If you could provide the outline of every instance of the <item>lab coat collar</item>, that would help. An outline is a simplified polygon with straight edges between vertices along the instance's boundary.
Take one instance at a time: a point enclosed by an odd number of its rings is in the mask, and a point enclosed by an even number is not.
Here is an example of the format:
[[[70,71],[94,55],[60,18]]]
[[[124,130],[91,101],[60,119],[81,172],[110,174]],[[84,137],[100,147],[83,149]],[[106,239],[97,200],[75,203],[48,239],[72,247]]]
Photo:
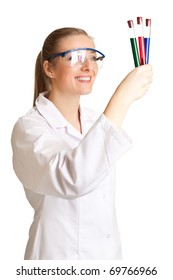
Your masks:
[[[81,139],[87,132],[90,127],[94,122],[97,119],[98,115],[97,113],[88,114],[88,109],[85,108],[80,105],[80,115],[82,127],[82,134],[70,124],[52,102],[47,98],[46,99],[47,92],[44,92],[39,94],[38,98],[36,100],[36,107],[39,112],[46,120],[49,124],[51,126],[57,129],[66,128],[68,134],[70,134],[76,137]]]

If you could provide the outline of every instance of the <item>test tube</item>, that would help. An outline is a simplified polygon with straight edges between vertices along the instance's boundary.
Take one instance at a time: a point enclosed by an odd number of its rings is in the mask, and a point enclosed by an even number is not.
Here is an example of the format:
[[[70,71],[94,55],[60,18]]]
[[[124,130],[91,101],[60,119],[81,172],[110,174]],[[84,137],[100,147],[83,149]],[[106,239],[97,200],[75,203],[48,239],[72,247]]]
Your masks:
[[[130,35],[130,39],[132,52],[135,66],[136,67],[140,66],[140,62],[139,57],[138,48],[135,32],[133,20],[128,20],[127,22],[129,27]]]
[[[139,53],[140,61],[140,65],[144,65],[145,63],[145,49],[144,38],[143,25],[143,21],[142,17],[137,17],[137,23],[138,31],[137,29],[138,33],[138,39]]]
[[[145,63],[148,64],[149,62],[149,56],[150,44],[151,28],[151,19],[146,19],[145,34],[144,40],[145,46],[145,61],[146,59]]]

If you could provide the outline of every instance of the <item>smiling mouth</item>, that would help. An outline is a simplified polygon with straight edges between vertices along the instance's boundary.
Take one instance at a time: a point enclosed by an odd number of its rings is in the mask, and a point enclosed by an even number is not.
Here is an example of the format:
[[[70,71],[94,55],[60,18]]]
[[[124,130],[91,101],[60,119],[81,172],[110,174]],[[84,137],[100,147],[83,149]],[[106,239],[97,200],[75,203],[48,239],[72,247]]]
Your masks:
[[[91,77],[76,77],[75,79],[79,81],[90,81],[91,79]]]

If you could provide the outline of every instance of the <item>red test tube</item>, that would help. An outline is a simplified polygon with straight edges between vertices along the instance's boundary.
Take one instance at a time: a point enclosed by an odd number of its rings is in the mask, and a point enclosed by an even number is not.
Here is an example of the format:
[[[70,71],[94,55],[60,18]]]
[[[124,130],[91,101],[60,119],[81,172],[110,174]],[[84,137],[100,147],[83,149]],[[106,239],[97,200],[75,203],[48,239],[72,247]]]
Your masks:
[[[145,49],[144,38],[143,25],[143,21],[142,17],[137,17],[137,21],[138,33],[138,39],[139,53],[140,61],[140,65],[144,65],[145,63]]]

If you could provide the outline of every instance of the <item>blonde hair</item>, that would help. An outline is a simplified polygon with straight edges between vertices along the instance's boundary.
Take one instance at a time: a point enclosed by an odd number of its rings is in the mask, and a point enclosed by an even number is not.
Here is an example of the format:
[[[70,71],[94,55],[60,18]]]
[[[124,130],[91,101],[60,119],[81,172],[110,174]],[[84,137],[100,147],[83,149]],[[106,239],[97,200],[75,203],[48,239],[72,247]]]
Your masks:
[[[50,81],[48,77],[45,73],[43,69],[43,62],[52,54],[57,52],[58,46],[60,42],[60,40],[68,36],[80,35],[84,35],[90,37],[88,38],[92,39],[87,33],[87,32],[82,29],[78,28],[70,27],[66,27],[64,28],[56,29],[48,35],[44,42],[42,49],[38,55],[36,60],[35,67],[35,74],[34,91],[34,95],[33,106],[35,106],[35,102],[37,97],[38,97],[39,93],[47,91],[50,89]]]

